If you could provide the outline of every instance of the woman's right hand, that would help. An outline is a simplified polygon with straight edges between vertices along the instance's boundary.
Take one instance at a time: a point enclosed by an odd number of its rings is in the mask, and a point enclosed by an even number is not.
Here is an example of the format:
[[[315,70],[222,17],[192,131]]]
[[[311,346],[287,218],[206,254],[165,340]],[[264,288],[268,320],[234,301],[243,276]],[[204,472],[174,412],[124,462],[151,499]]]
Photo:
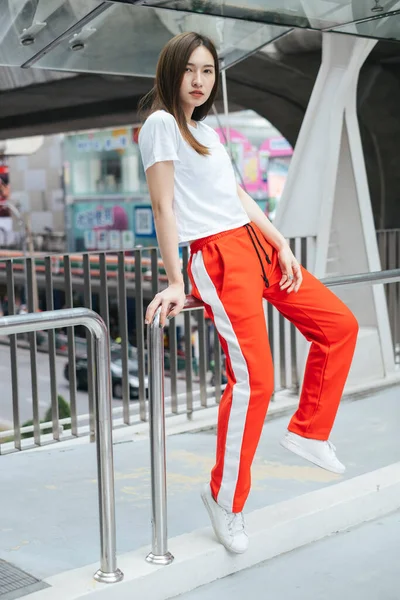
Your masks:
[[[184,290],[184,282],[181,283],[171,284],[164,290],[155,295],[154,299],[150,303],[146,311],[145,320],[146,325],[151,323],[159,306],[161,306],[160,323],[160,327],[164,327],[166,322],[167,317],[170,318],[175,317],[183,309],[186,297]]]

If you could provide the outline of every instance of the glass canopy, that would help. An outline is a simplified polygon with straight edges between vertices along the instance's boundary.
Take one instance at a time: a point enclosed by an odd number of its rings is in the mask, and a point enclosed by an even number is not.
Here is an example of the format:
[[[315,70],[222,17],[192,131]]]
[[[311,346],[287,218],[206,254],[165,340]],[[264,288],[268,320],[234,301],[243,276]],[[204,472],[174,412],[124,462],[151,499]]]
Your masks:
[[[118,0],[103,2],[99,0],[0,0],[0,64],[5,65],[82,72],[91,72],[153,77],[159,52],[165,43],[178,32],[193,30],[210,36],[216,44],[223,67],[227,68],[296,28],[307,28],[381,39],[400,40],[400,0],[140,0]]]
[[[53,0],[30,1],[18,0],[0,0],[0,64],[12,66],[21,66],[65,32],[78,21],[86,17],[93,9],[98,8],[100,3],[95,0]]]
[[[331,28],[351,22],[374,18],[378,18],[395,13],[400,7],[400,0],[243,0],[146,0],[140,4],[151,6],[200,13],[279,25],[317,29],[324,29]],[[135,3],[130,0],[116,0],[122,2]]]
[[[346,33],[363,37],[370,37],[378,39],[383,39],[395,41],[400,41],[400,10],[396,13],[392,14],[389,16],[384,16],[375,19],[352,23],[348,23],[345,25],[335,28],[335,31],[339,33]]]
[[[218,18],[212,16],[121,4],[110,4],[107,10],[92,20],[88,26],[77,32],[75,37],[66,38],[53,50],[35,63],[36,67],[74,71],[85,71],[153,77],[159,53],[164,44],[172,37],[180,32],[192,30],[211,36],[216,44],[219,56],[225,68],[230,66],[289,31],[287,27]],[[74,51],[74,46],[89,32],[84,42],[84,46]]]

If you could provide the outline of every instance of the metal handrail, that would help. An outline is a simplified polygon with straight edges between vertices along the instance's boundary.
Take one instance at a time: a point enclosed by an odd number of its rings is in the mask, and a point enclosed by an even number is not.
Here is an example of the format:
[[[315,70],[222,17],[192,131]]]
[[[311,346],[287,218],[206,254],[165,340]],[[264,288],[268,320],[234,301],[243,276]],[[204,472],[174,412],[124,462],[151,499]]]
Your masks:
[[[391,270],[368,272],[364,273],[341,276],[322,278],[320,281],[328,287],[347,285],[381,284],[392,283],[400,281],[400,269],[391,269]]]
[[[72,308],[59,310],[0,317],[0,334],[8,335],[74,326],[83,326],[87,328],[94,340],[96,373],[96,435],[99,509],[100,525],[100,569],[93,575],[97,581],[105,583],[114,583],[122,580],[124,574],[117,568],[116,559],[115,493],[114,487],[111,404],[111,378],[109,340],[108,332],[105,323],[97,313],[89,309],[83,308]]]
[[[147,334],[149,358],[149,416],[151,459],[152,520],[152,549],[146,560],[151,563],[166,565],[171,563],[175,559],[168,550],[167,521],[166,457],[165,425],[164,386],[164,358],[163,329],[160,325],[160,317],[161,307],[159,307],[154,316],[152,323],[148,325]],[[392,283],[400,280],[400,269],[390,270],[324,278],[320,281],[328,287],[347,285],[358,285]],[[204,308],[203,303],[191,295],[187,295],[183,311],[197,310]]]

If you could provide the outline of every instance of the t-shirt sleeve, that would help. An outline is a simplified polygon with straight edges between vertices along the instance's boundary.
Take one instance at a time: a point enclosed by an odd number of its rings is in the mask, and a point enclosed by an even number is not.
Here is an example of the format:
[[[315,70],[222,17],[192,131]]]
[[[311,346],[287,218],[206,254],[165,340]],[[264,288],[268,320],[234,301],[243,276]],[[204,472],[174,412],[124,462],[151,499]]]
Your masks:
[[[178,152],[178,147],[179,143],[177,127],[174,117],[172,115],[159,113],[154,113],[148,117],[139,134],[139,144],[143,165],[145,171],[155,163],[165,161],[179,161]]]

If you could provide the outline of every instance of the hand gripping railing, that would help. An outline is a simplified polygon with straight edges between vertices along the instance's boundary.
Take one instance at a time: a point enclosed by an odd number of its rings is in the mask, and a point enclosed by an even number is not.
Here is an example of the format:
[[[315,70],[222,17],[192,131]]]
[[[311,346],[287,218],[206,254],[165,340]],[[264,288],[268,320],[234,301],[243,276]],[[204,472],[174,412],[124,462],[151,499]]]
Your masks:
[[[72,308],[61,310],[2,317],[0,321],[0,334],[8,335],[81,325],[88,329],[94,340],[95,349],[96,387],[96,435],[100,527],[100,542],[101,546],[100,569],[93,575],[97,581],[105,583],[114,583],[123,579],[123,573],[117,568],[116,561],[115,493],[114,488],[111,402],[111,380],[109,341],[108,332],[104,322],[98,314],[91,310],[84,308]]]
[[[147,562],[166,565],[171,563],[175,559],[168,550],[167,521],[166,457],[165,431],[164,382],[164,356],[163,329],[160,325],[160,315],[161,307],[156,311],[153,321],[148,327],[147,335],[149,358],[149,414],[151,457],[152,518],[152,550],[146,558]],[[320,281],[329,287],[347,285],[380,284],[400,281],[400,269],[325,278]],[[194,297],[189,295],[186,299],[184,311],[203,308],[203,304]]]

